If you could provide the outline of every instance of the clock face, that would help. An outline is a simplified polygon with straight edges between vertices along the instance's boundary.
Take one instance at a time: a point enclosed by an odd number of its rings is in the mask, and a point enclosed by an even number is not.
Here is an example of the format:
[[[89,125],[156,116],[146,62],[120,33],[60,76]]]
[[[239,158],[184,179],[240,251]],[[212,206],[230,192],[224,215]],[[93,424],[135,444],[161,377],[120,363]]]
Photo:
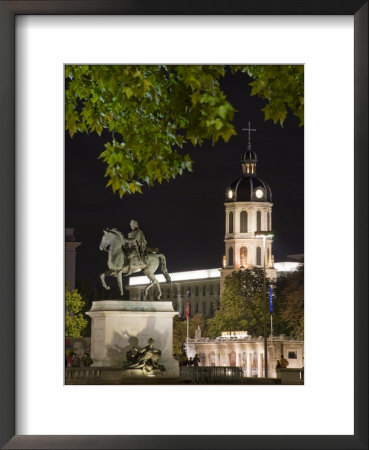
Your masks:
[[[227,193],[227,197],[230,199],[234,198],[233,197],[233,192],[230,188]]]
[[[263,189],[259,188],[258,188],[255,193],[256,197],[259,199],[263,198],[264,194],[264,193]]]

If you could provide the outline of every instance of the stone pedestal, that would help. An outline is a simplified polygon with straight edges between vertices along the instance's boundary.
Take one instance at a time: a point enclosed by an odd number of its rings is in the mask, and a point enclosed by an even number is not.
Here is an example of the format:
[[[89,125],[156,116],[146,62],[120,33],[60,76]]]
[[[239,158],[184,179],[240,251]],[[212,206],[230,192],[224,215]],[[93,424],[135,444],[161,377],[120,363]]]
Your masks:
[[[159,362],[167,369],[162,375],[171,377],[180,375],[178,363],[173,357],[172,352],[173,346],[172,342],[173,332],[173,317],[179,314],[173,310],[172,302],[148,301],[133,301],[105,300],[93,302],[91,309],[87,314],[92,318],[91,333],[91,355],[94,367],[121,367],[126,358],[126,353],[135,347],[141,349],[147,345],[150,337],[154,339],[154,347],[162,352]],[[146,376],[142,371],[135,370],[135,376]],[[128,376],[132,376],[131,371],[126,371]]]

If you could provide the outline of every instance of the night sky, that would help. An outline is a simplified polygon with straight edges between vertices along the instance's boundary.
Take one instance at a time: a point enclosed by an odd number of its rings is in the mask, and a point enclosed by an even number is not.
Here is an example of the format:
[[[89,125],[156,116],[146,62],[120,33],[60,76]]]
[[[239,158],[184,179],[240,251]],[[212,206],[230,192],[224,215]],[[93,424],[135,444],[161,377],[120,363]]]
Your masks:
[[[98,282],[100,273],[107,269],[107,253],[99,250],[103,229],[116,227],[126,236],[130,230],[129,223],[132,218],[137,220],[146,237],[149,247],[156,247],[166,255],[169,272],[221,267],[224,250],[224,234],[225,230],[224,203],[226,187],[242,174],[240,158],[247,145],[247,134],[241,128],[247,128],[249,120],[256,132],[251,133],[252,148],[258,155],[257,174],[271,186],[273,197],[272,229],[275,233],[273,251],[276,262],[286,260],[286,254],[304,253],[304,127],[299,127],[297,118],[289,114],[282,128],[271,121],[264,122],[264,101],[250,95],[249,78],[244,74],[226,76],[222,82],[222,87],[229,101],[237,110],[234,119],[234,125],[238,135],[232,137],[226,145],[221,139],[214,147],[209,143],[199,147],[185,146],[185,152],[190,154],[194,161],[192,173],[186,172],[174,180],[150,188],[144,187],[143,194],[124,195],[122,199],[109,188],[105,188],[108,179],[104,177],[105,166],[98,156],[104,148],[104,143],[108,136],[76,134],[72,139],[66,133],[65,144],[65,226],[75,228],[76,240],[83,243],[77,250],[76,279]]]

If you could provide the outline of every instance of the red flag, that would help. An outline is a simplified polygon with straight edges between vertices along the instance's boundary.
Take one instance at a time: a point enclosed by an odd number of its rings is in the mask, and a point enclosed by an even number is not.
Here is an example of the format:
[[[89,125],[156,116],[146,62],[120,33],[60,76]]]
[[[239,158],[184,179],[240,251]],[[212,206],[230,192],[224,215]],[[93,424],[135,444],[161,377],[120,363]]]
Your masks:
[[[187,294],[186,312],[186,319],[188,319],[190,315],[190,291],[188,291]]]

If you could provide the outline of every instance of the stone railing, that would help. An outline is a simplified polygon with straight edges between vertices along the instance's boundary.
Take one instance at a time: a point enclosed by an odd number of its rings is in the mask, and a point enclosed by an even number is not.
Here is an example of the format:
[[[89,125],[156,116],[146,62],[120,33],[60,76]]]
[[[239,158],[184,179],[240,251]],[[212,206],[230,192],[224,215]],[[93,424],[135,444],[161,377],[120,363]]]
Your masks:
[[[100,376],[100,368],[96,367],[67,367],[65,370],[65,376],[66,380],[76,379],[89,378],[95,378]]]

